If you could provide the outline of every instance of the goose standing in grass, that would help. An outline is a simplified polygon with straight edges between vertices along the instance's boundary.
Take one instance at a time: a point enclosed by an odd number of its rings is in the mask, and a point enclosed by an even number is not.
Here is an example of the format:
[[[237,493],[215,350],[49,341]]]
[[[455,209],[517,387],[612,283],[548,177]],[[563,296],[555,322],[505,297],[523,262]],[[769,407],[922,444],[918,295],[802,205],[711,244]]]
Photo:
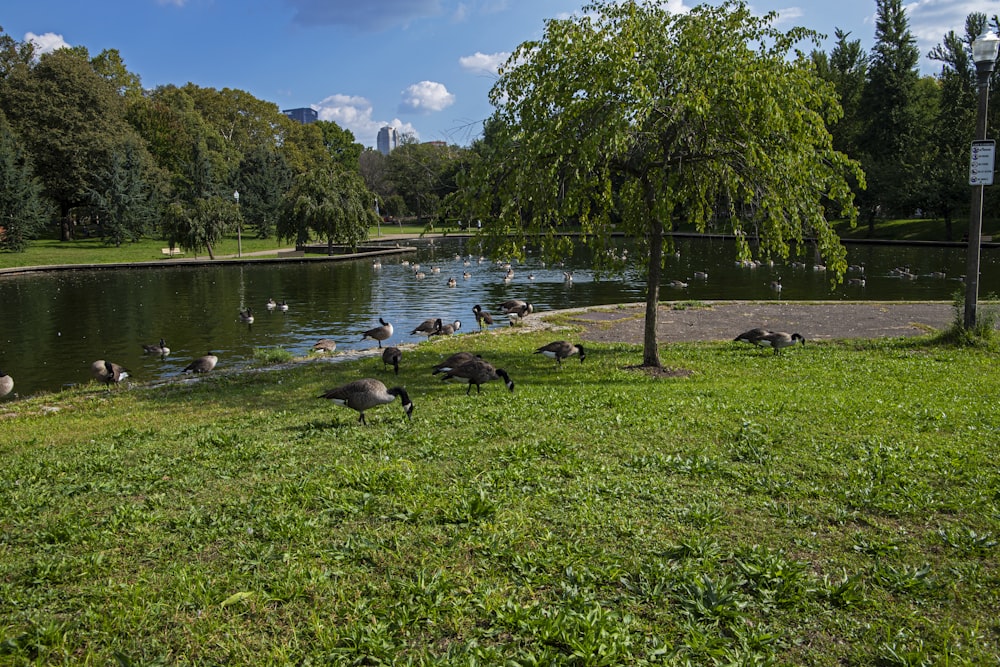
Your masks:
[[[241,321],[248,324],[252,324],[254,321],[254,317],[250,308],[248,308],[239,312]]]
[[[463,351],[452,354],[448,358],[432,367],[432,374],[436,375],[440,373],[445,373],[467,362],[482,358],[470,352]]]
[[[164,338],[160,338],[158,344],[143,344],[143,349],[145,354],[154,354],[161,357],[165,357],[170,354],[170,349],[166,346]]]
[[[434,333],[440,325],[442,320],[439,318],[428,318],[419,324],[411,331],[411,335],[418,335],[429,336]]]
[[[442,378],[443,381],[455,381],[468,384],[467,395],[469,395],[474,384],[477,388],[477,393],[481,392],[481,385],[488,382],[502,379],[511,393],[514,391],[514,383],[504,369],[496,368],[482,359],[473,359],[447,371]]]
[[[335,351],[337,344],[335,340],[327,338],[322,338],[313,345],[312,349],[319,352],[326,353],[331,353]]]
[[[734,342],[748,343],[754,345],[759,345],[762,338],[772,333],[770,330],[758,327],[742,333],[734,338]]]
[[[797,333],[790,334],[783,332],[771,332],[763,336],[758,344],[762,347],[768,347],[773,349],[775,355],[780,354],[783,348],[790,347],[798,343],[805,344],[805,339],[801,334]]]
[[[397,396],[400,398],[404,412],[408,419],[412,419],[413,405],[404,387],[396,387],[389,389],[379,380],[372,378],[362,378],[328,390],[318,397],[330,400],[337,404],[354,410],[359,413],[359,423],[366,424],[364,411],[393,402]]]
[[[397,347],[391,346],[384,349],[382,354],[383,368],[384,369],[391,364],[394,369],[394,374],[398,376],[399,372],[399,366],[401,359],[401,350]]]
[[[368,339],[378,341],[378,347],[382,348],[381,342],[387,340],[393,335],[393,328],[392,324],[385,321],[381,318],[379,318],[380,326],[375,327],[362,333],[362,341]]]
[[[477,304],[471,309],[481,330],[486,329],[495,323],[491,313],[482,309],[481,305]]]
[[[560,367],[562,360],[578,353],[581,364],[585,358],[585,350],[581,344],[575,345],[566,341],[554,341],[536,349],[534,353],[543,355],[551,359],[555,359]]]
[[[12,377],[0,369],[0,398],[9,395],[13,390],[14,382]]]
[[[115,363],[105,360],[97,360],[91,364],[91,374],[94,379],[107,385],[116,384],[129,377],[130,375],[129,371],[123,367]]]
[[[443,324],[440,318],[437,322],[437,327],[435,331],[428,335],[428,338],[432,336],[447,336],[455,334],[461,327],[461,320],[456,320],[450,324]]]
[[[194,360],[185,367],[182,372],[187,373],[207,373],[214,369],[218,361],[218,357],[211,352],[207,352],[209,353]]]

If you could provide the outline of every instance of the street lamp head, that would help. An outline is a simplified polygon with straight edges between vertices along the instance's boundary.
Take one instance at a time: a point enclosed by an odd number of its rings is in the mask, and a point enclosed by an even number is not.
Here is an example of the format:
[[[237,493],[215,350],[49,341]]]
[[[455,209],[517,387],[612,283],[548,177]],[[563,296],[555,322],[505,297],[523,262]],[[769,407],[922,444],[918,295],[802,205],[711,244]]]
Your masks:
[[[240,194],[238,191],[234,191],[233,195],[234,199],[237,204],[239,203]]]
[[[973,59],[977,66],[982,65],[987,65],[991,71],[997,59],[998,53],[1000,49],[1000,38],[993,31],[986,31],[974,40],[972,44]]]

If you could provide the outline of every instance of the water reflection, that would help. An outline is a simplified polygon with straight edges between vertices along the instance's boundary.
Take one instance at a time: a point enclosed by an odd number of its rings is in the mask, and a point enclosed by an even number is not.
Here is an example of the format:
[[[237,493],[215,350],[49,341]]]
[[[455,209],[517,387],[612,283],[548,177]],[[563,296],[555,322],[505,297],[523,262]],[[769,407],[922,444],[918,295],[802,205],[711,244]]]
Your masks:
[[[81,271],[0,278],[0,301],[4,323],[0,366],[15,379],[17,391],[22,395],[88,381],[88,368],[95,359],[108,359],[129,368],[137,380],[149,380],[179,373],[189,361],[210,351],[220,356],[219,369],[247,363],[257,347],[279,346],[297,355],[307,355],[317,339],[336,339],[338,352],[372,348],[376,343],[360,339],[382,317],[396,326],[390,344],[417,342],[423,337],[408,333],[426,317],[463,321],[462,333],[477,330],[472,308],[478,304],[491,311],[508,298],[530,300],[538,311],[644,300],[645,288],[641,272],[633,267],[620,276],[594,276],[590,255],[582,248],[562,266],[545,266],[531,253],[525,262],[499,263],[482,258],[474,240],[453,238],[435,242],[415,241],[416,253],[383,257],[377,267],[371,259],[336,263],[254,264],[144,270]],[[846,283],[831,288],[830,277],[802,258],[776,265],[737,266],[734,247],[730,241],[680,239],[664,273],[663,300],[777,299],[800,300],[951,300],[963,288],[964,248],[895,247],[860,245],[848,246],[849,263],[864,267],[864,285]],[[981,294],[1000,292],[996,249],[983,250]],[[142,344],[157,343],[162,336],[172,353],[165,359],[143,354]],[[249,306],[255,315],[252,325],[240,321],[239,312]],[[269,299],[288,302],[288,311],[266,308]],[[419,264],[426,277],[415,278],[413,265]],[[894,269],[906,267],[913,278],[903,277]],[[687,287],[669,287],[670,281],[678,281]],[[780,278],[781,292],[771,288]]]

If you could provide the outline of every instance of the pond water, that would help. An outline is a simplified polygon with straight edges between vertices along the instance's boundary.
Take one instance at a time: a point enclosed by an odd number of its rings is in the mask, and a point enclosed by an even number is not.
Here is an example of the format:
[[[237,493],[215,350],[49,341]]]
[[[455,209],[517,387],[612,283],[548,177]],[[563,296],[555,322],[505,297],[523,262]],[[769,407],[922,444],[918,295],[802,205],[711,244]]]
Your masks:
[[[85,270],[0,277],[0,367],[15,379],[15,390],[22,396],[88,382],[91,362],[106,358],[127,367],[140,382],[177,375],[189,361],[209,351],[219,355],[219,369],[248,364],[257,348],[280,347],[298,356],[307,354],[318,338],[335,338],[339,351],[373,349],[375,342],[361,340],[361,332],[377,325],[379,316],[394,324],[395,332],[389,344],[417,342],[423,338],[409,332],[428,316],[463,322],[459,334],[477,330],[471,307],[478,304],[493,312],[507,298],[521,298],[533,303],[539,311],[644,300],[644,281],[638,270],[627,270],[623,275],[596,277],[590,269],[591,257],[583,248],[559,267],[545,267],[534,254],[512,266],[512,280],[504,280],[507,269],[494,261],[480,260],[475,239],[454,237],[436,241],[414,240],[415,252],[381,257],[381,268],[375,268],[371,259],[333,262],[219,264],[195,267]],[[789,264],[751,268],[736,266],[734,245],[730,240],[678,239],[678,255],[669,257],[661,300],[777,299],[794,300],[951,300],[964,289],[965,250],[961,247],[848,246],[849,263],[865,265],[865,287],[845,283],[832,288],[825,272]],[[980,295],[1000,292],[999,252],[994,249],[983,249]],[[166,359],[144,355],[141,344],[157,342],[162,336],[172,351]],[[264,306],[269,298],[288,301],[289,311],[270,311]],[[238,313],[243,306],[254,309],[254,324],[241,323]],[[914,278],[902,278],[893,270],[907,265]],[[412,263],[419,263],[427,277],[415,279]],[[671,279],[688,283],[686,288],[669,288]],[[780,277],[781,293],[770,287]],[[573,282],[564,281],[565,271],[572,271]],[[452,276],[458,286],[446,286]]]

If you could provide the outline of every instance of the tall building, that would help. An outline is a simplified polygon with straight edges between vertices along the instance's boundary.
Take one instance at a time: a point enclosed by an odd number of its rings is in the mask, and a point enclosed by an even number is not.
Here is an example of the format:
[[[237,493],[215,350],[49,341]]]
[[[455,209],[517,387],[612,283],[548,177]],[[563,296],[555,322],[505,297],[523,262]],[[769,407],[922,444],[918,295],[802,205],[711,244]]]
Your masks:
[[[314,122],[318,119],[317,111],[311,108],[297,108],[295,109],[283,110],[282,113],[291,119],[302,124],[308,124]]]
[[[377,138],[377,149],[384,155],[388,155],[388,153],[399,145],[399,134],[395,127],[385,126],[380,129]]]

